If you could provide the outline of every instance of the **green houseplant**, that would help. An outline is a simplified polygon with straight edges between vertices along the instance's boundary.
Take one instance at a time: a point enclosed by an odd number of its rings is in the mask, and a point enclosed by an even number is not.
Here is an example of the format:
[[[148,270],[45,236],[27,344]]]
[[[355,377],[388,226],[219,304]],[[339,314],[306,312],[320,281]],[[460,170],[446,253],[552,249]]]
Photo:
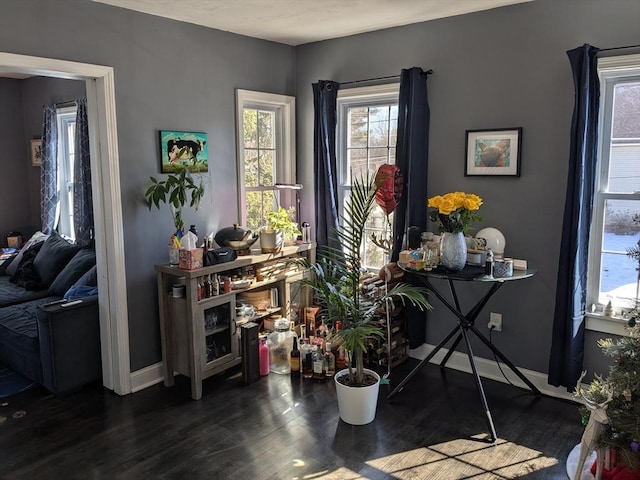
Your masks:
[[[197,210],[204,195],[204,185],[201,177],[197,182],[187,169],[183,169],[179,172],[174,174],[169,174],[166,180],[159,181],[154,177],[150,177],[152,183],[145,192],[145,203],[150,210],[154,206],[160,210],[160,203],[167,203],[171,206],[172,215],[176,232],[180,232],[184,233],[184,221],[182,217],[182,209],[189,201],[189,206],[193,207]]]
[[[345,210],[339,228],[334,231],[334,238],[338,241],[340,248],[320,246],[317,263],[305,265],[311,269],[314,278],[302,282],[314,292],[315,299],[332,321],[340,320],[343,328],[333,333],[333,340],[346,349],[348,370],[343,374],[336,374],[336,387],[339,383],[352,387],[363,387],[379,381],[379,377],[364,368],[363,356],[369,339],[382,336],[382,329],[376,320],[376,313],[385,308],[392,308],[395,301],[412,304],[423,310],[432,308],[427,300],[427,289],[403,283],[395,284],[392,288],[373,299],[365,297],[360,286],[360,281],[362,270],[362,251],[361,247],[366,223],[374,207],[377,188],[370,177],[354,180],[350,194],[345,204]],[[341,410],[341,418],[351,424],[343,415]],[[377,400],[377,387],[374,395]],[[339,396],[339,408],[342,409]]]
[[[295,210],[293,208],[289,209],[280,206],[276,210],[272,211],[267,214],[266,225],[261,230],[260,234],[262,251],[265,253],[272,253],[280,250],[285,240],[292,240],[301,234],[297,224],[293,219]]]

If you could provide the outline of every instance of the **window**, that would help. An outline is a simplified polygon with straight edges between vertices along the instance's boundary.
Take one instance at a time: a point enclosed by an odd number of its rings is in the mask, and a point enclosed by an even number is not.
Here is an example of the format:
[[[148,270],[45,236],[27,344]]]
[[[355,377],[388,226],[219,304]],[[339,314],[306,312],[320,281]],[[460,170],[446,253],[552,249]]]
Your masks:
[[[76,106],[59,109],[57,113],[58,139],[58,186],[60,194],[57,229],[59,233],[75,241],[73,213],[73,201],[74,191],[73,174],[75,154],[75,136],[76,114],[77,108]]]
[[[239,217],[242,224],[254,230],[264,224],[267,214],[279,206],[287,208],[296,207],[295,191],[276,189],[276,184],[295,184],[295,97],[242,90],[236,90],[237,110]]]
[[[615,311],[634,307],[638,292],[638,263],[627,255],[627,249],[640,246],[640,170],[640,55],[604,58],[599,60],[599,69],[601,93],[598,165],[592,219],[587,304],[602,307],[611,301]]]
[[[338,94],[338,157],[340,214],[342,217],[345,201],[351,189],[351,177],[368,176],[374,177],[380,165],[387,163],[395,163],[395,153],[397,130],[399,84],[373,86],[341,90]],[[363,268],[379,269],[388,262],[388,253],[373,242],[371,236],[375,235],[377,239],[392,239],[393,214],[387,217],[382,209],[376,205],[365,231],[363,246]]]

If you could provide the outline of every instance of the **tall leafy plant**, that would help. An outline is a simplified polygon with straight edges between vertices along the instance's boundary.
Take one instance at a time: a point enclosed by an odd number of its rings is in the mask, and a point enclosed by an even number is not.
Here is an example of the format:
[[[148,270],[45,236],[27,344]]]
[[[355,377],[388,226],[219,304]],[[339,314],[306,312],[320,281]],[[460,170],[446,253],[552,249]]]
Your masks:
[[[319,260],[313,264],[303,261],[313,273],[314,278],[303,282],[314,292],[316,300],[325,310],[330,319],[342,321],[342,329],[334,333],[334,338],[346,349],[349,373],[346,381],[351,386],[364,386],[368,384],[365,374],[363,357],[369,338],[382,336],[382,330],[376,320],[376,313],[386,307],[391,309],[397,300],[417,306],[422,310],[430,309],[425,288],[399,282],[389,290],[374,299],[367,298],[363,294],[360,283],[362,271],[362,244],[366,222],[375,206],[376,187],[372,178],[368,177],[354,180],[350,194],[345,203],[345,209],[338,229],[333,231],[334,238],[338,240],[342,248],[320,247],[318,253]]]
[[[154,206],[160,210],[160,203],[166,203],[170,205],[172,211],[172,215],[176,232],[184,232],[184,221],[182,217],[182,209],[189,201],[189,206],[193,207],[197,210],[204,195],[204,185],[201,177],[197,183],[187,169],[182,169],[179,173],[168,175],[166,180],[159,181],[154,177],[150,177],[152,183],[145,192],[145,203],[150,210]]]

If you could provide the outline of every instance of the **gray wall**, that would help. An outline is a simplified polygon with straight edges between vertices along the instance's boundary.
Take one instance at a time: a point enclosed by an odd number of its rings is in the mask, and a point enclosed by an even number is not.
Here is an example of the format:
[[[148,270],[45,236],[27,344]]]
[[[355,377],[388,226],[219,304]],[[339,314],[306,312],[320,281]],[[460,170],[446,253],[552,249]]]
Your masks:
[[[135,370],[160,361],[158,317],[153,264],[167,261],[166,246],[173,226],[169,209],[148,211],[143,203],[143,194],[149,182],[149,176],[160,174],[158,129],[208,132],[210,172],[205,176],[208,192],[198,212],[185,211],[185,222],[197,224],[200,232],[210,232],[237,222],[237,210],[228,206],[236,203],[235,117],[234,92],[238,88],[292,95],[295,91],[294,74],[294,53],[292,47],[173,21],[83,0],[0,0],[0,49],[7,52],[55,58],[110,66],[114,68],[126,261],[131,357],[131,368]]]
[[[399,74],[401,69],[416,66],[434,70],[428,81],[431,114],[428,189],[428,196],[459,190],[479,194],[485,202],[480,212],[485,219],[481,226],[494,226],[505,234],[507,255],[524,259],[539,272],[534,278],[507,285],[492,298],[477,324],[485,333],[489,311],[503,313],[503,332],[494,334],[494,341],[517,365],[540,372],[547,372],[551,337],[562,220],[565,197],[570,124],[573,105],[573,84],[566,51],[587,43],[603,48],[640,44],[640,2],[633,0],[538,0],[523,4],[301,46],[296,49],[298,128],[298,182],[312,186],[313,170],[313,105],[311,84],[321,79],[343,82]],[[521,178],[463,177],[465,129],[523,127],[522,172]],[[427,323],[427,341],[435,345],[453,325],[453,317],[433,298],[435,308]],[[604,359],[594,342],[598,335],[589,333],[586,340],[587,368],[602,371]],[[462,303],[467,309],[484,289],[482,285],[464,285]],[[303,218],[312,218],[312,192],[306,189],[302,191]],[[477,348],[476,354],[490,358],[488,348]]]
[[[0,177],[0,227],[0,246],[6,246],[6,237],[9,232],[27,224],[29,217],[29,201],[27,176],[31,167],[28,144],[25,140],[22,104],[21,81],[16,79],[0,78],[0,149],[3,153],[0,157],[0,166],[2,170]]]
[[[506,234],[508,254],[526,258],[541,271],[534,279],[507,286],[489,304],[490,310],[504,313],[504,331],[496,336],[496,343],[520,365],[545,373],[547,369],[565,181],[573,89],[565,51],[587,42],[601,47],[640,44],[639,7],[638,0],[545,0],[293,48],[81,0],[0,0],[0,44],[2,51],[114,66],[125,243],[132,370],[160,361],[159,338],[153,264],[166,261],[166,242],[173,226],[168,209],[148,212],[141,201],[150,176],[159,173],[158,129],[206,131],[209,135],[210,173],[206,175],[207,195],[199,212],[185,212],[185,222],[197,224],[200,232],[210,232],[236,222],[236,189],[234,89],[241,88],[297,96],[299,182],[312,186],[313,159],[311,83],[321,78],[346,81],[396,74],[402,69],[416,65],[436,70],[428,82],[431,111],[429,194],[461,189],[484,196],[484,225],[498,227]],[[464,130],[468,129],[522,126],[524,130],[522,178],[464,178],[463,173]],[[432,343],[450,326],[441,308],[429,318],[428,337]],[[311,218],[313,210],[311,189],[302,190],[302,218]]]

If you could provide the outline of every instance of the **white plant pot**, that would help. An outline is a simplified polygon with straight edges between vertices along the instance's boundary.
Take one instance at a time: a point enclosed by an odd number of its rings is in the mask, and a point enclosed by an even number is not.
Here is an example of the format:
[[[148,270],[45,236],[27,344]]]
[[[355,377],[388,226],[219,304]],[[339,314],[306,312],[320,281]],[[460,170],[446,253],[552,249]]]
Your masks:
[[[276,253],[280,251],[283,245],[283,234],[281,230],[263,230],[260,234],[260,242],[262,253]]]
[[[364,369],[365,372],[375,376],[377,380],[374,385],[363,387],[356,387],[346,386],[338,381],[339,378],[348,374],[348,369],[343,369],[335,374],[334,378],[336,389],[340,418],[345,422],[352,425],[364,425],[372,422],[375,418],[380,382],[380,376],[375,372],[368,369]]]

